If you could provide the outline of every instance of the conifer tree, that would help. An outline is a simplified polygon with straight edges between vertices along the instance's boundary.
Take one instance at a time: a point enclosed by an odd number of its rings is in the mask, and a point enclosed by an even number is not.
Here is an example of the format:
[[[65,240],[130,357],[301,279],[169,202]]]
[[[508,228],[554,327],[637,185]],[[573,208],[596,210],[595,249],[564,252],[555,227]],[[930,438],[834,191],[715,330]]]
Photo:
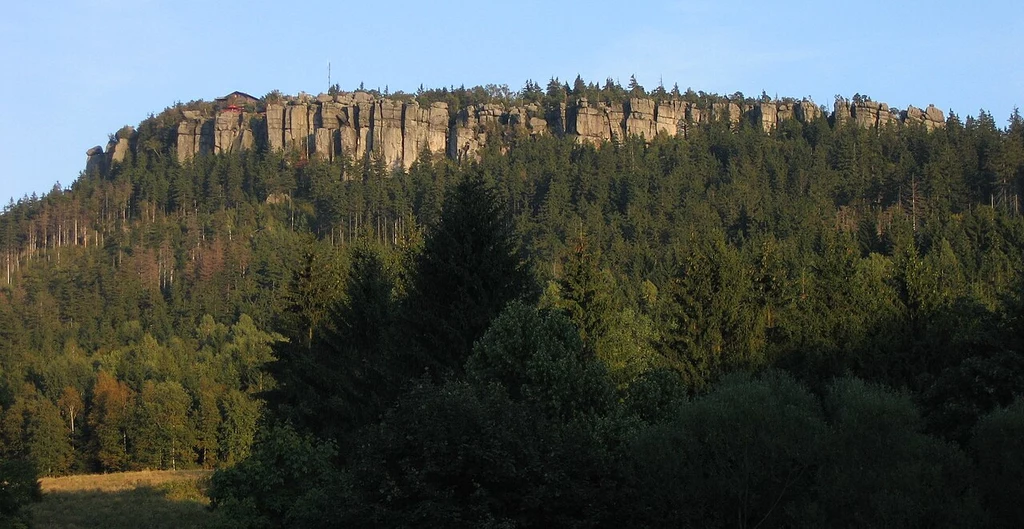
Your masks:
[[[699,387],[713,380],[728,370],[753,367],[758,363],[760,351],[754,347],[755,326],[749,305],[750,275],[735,250],[727,245],[719,232],[695,242],[669,289],[668,312],[670,322],[664,336],[665,353],[692,386]]]
[[[393,330],[395,281],[393,271],[379,251],[368,242],[354,249],[344,297],[331,308],[309,349],[284,358],[276,364],[282,376],[280,388],[272,393],[272,401],[277,407],[277,413],[301,430],[337,440],[352,428],[364,425],[376,416],[388,399],[386,363],[390,348],[389,337]]]
[[[563,274],[559,282],[559,290],[560,294],[557,306],[567,312],[571,320],[578,328],[583,344],[584,353],[594,355],[596,351],[596,344],[607,332],[614,308],[612,292],[614,282],[609,273],[598,267],[599,253],[590,249],[586,237],[581,237],[570,254],[564,266]]]
[[[520,256],[511,219],[481,176],[470,174],[463,178],[447,196],[438,223],[426,236],[423,250],[416,258],[403,313],[403,327],[411,349],[407,364],[409,375],[418,376],[426,370],[436,376],[451,372],[460,372],[474,342],[483,335],[492,320],[513,300],[534,295],[535,289],[530,271]]]

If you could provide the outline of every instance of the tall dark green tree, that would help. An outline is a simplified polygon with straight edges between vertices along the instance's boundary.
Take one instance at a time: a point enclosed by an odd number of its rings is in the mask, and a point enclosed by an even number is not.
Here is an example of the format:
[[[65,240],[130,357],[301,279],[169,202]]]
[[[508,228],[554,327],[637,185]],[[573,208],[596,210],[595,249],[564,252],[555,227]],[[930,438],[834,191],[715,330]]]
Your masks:
[[[563,274],[558,283],[559,295],[556,305],[567,312],[573,323],[577,326],[585,350],[591,355],[595,354],[596,343],[607,334],[614,305],[613,293],[614,281],[610,273],[599,268],[600,253],[590,247],[585,237],[581,237],[569,254],[563,268]]]
[[[468,174],[447,195],[438,223],[427,233],[422,252],[416,257],[403,313],[403,329],[411,350],[408,356],[408,373],[416,377],[427,371],[436,376],[460,372],[474,342],[483,335],[492,320],[513,300],[535,296],[536,288],[529,269],[518,248],[512,221],[490,187],[480,175]]]
[[[695,240],[676,276],[669,287],[668,312],[669,323],[663,338],[664,353],[693,387],[700,387],[729,370],[757,367],[763,362],[763,329],[757,320],[750,302],[751,274],[736,250],[727,244],[720,232]]]
[[[267,395],[275,413],[302,431],[337,440],[353,428],[364,425],[377,416],[389,399],[387,364],[395,315],[395,268],[374,244],[363,242],[353,250],[344,296],[330,310],[319,327],[309,348],[289,348],[289,354],[276,361],[273,368],[280,385]]]

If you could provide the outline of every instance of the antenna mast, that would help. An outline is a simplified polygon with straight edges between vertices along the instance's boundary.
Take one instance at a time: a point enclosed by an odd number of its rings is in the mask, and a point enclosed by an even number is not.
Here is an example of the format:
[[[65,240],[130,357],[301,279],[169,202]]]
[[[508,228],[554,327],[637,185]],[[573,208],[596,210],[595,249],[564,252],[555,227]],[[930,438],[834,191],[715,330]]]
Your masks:
[[[331,64],[329,60],[328,65],[328,90],[330,90],[331,84]]]

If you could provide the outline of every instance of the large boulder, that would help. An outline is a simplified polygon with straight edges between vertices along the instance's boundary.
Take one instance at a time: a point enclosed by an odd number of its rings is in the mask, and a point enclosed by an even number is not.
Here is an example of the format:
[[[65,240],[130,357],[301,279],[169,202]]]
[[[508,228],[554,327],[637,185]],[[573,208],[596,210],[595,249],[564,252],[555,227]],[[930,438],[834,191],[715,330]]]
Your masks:
[[[98,145],[91,148],[86,151],[87,158],[86,169],[86,173],[93,174],[104,174],[107,168],[106,163],[106,157],[102,147]]]
[[[933,130],[937,128],[941,128],[945,126],[945,116],[942,111],[930,103],[924,112],[925,116],[925,125],[929,130]]]

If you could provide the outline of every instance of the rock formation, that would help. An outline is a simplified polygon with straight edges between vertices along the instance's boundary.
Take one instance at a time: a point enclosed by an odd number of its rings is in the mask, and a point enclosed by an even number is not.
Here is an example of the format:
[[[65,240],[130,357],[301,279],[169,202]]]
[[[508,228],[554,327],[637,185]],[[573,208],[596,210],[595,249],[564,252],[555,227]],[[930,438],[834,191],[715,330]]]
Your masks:
[[[213,142],[213,154],[224,154],[252,148],[254,141],[253,134],[249,126],[249,115],[240,111],[226,111],[217,113],[214,121]]]
[[[111,138],[108,142],[105,150],[98,145],[91,148],[86,151],[87,158],[86,167],[86,172],[94,172],[105,173],[116,164],[123,163],[128,157],[131,152],[132,139],[135,135],[134,129],[126,127],[115,136]]]
[[[768,102],[762,101],[755,105],[754,121],[762,127],[765,132],[770,132],[778,123],[780,113],[779,108],[780,105],[773,102]]]
[[[794,115],[797,119],[804,123],[808,123],[812,122],[820,117],[822,113],[821,107],[816,106],[813,101],[807,100],[806,99],[796,104]]]
[[[922,125],[931,131],[945,126],[945,118],[942,112],[931,104],[925,111],[910,105],[906,111],[895,111],[885,103],[876,102],[869,99],[855,98],[852,102],[842,98],[837,98],[834,109],[833,118],[835,124],[840,124],[851,120],[859,126],[865,128],[883,128],[890,125],[894,126],[899,124],[912,125]]]
[[[213,123],[195,111],[183,111],[184,117],[178,128],[177,145],[177,158],[181,163],[192,159],[196,156],[209,154],[212,150],[213,142]]]
[[[435,102],[425,108],[414,102],[404,104],[404,126],[402,161],[404,166],[407,170],[424,150],[434,153],[446,152],[447,144],[449,117],[447,104],[442,102]]]
[[[811,101],[730,101],[724,98],[705,103],[675,99],[659,101],[648,98],[631,98],[621,103],[580,99],[548,108],[535,104],[509,107],[494,103],[451,109],[442,101],[427,105],[390,98],[378,98],[365,92],[330,95],[285,97],[251,113],[237,107],[217,109],[210,115],[185,110],[177,131],[177,159],[183,163],[199,155],[238,152],[260,144],[275,152],[295,151],[300,156],[334,160],[344,156],[357,163],[377,155],[391,169],[408,169],[424,152],[443,153],[456,160],[474,159],[491,135],[510,133],[526,135],[550,134],[574,136],[578,142],[597,145],[634,136],[652,140],[657,134],[686,135],[696,126],[721,120],[734,130],[746,122],[770,133],[784,121],[793,119],[808,123],[823,117],[821,108]],[[933,106],[923,110],[911,106],[904,112],[892,110],[888,105],[857,97],[854,102],[837,97],[831,118],[836,125],[850,121],[864,128],[880,128],[889,125],[920,124],[931,130],[944,126],[944,114]],[[130,144],[125,138],[109,145],[102,164],[90,148],[88,167],[97,168],[124,160]]]
[[[945,117],[942,111],[930,104],[925,111],[910,105],[907,110],[902,114],[903,122],[909,124],[915,124],[924,125],[929,131],[944,127],[945,125]]]
[[[101,174],[106,172],[107,168],[106,159],[103,148],[98,145],[91,148],[86,151],[87,158],[86,167],[86,173],[97,173]]]

